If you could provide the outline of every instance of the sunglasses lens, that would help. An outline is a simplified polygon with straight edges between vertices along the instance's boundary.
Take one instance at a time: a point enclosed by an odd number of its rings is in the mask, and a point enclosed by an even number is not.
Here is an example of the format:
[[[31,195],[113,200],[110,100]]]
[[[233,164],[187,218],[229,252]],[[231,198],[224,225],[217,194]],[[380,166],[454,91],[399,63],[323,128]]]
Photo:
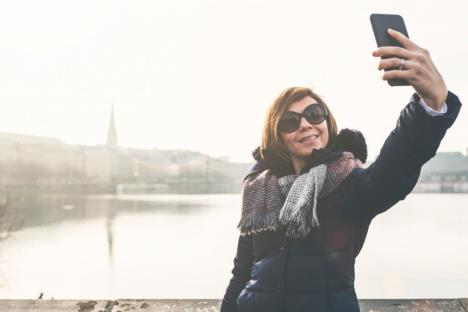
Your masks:
[[[287,133],[292,132],[298,129],[300,124],[301,116],[304,116],[310,124],[318,124],[322,122],[327,118],[327,114],[325,108],[318,104],[311,104],[300,114],[296,112],[286,112],[280,120],[278,126],[279,130]]]
[[[290,132],[294,131],[298,128],[299,124],[299,120],[300,116],[289,114],[291,115],[285,114],[281,119],[278,125],[280,131],[285,132]]]
[[[318,124],[322,122],[326,119],[326,113],[322,106],[318,104],[312,104],[305,109],[303,113],[304,116],[310,124]]]

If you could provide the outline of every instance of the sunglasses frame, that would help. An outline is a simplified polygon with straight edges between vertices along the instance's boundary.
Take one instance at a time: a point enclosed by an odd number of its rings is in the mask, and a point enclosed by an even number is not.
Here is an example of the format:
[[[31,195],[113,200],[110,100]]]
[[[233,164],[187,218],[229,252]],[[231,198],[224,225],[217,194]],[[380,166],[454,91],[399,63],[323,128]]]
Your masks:
[[[283,114],[278,123],[278,130],[285,133],[290,133],[295,131],[299,128],[302,117],[303,117],[311,124],[319,124],[321,123],[328,118],[328,113],[325,107],[319,103],[315,103],[308,105],[301,113],[290,111],[289,111]],[[323,113],[322,117],[319,122],[318,120],[317,122],[311,121],[307,118],[307,113],[305,113],[309,108],[314,106],[318,106]],[[286,114],[291,115],[298,116],[297,120],[297,125],[292,130],[286,129],[280,125],[283,119]]]

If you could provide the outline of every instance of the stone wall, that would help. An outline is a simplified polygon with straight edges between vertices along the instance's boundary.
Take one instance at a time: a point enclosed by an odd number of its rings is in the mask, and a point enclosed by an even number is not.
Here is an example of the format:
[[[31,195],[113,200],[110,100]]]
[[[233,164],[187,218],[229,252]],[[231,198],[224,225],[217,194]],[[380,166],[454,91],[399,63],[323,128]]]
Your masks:
[[[194,299],[150,300],[139,299],[141,300],[0,300],[0,311],[5,312],[15,311],[28,312],[66,312],[70,311],[83,312],[153,312],[157,311],[166,312],[214,312],[219,311],[220,300],[214,299],[205,300],[201,299],[193,300]],[[468,312],[468,298],[461,298],[459,299],[400,299],[390,300],[366,299],[360,300],[361,311],[371,312],[437,312],[445,311],[450,312]]]

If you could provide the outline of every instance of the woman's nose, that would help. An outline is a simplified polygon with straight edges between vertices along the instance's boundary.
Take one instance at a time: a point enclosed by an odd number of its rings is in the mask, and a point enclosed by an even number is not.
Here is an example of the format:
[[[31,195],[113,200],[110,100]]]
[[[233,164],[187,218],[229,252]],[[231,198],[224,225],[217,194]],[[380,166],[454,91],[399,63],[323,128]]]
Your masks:
[[[312,127],[313,125],[308,122],[305,117],[301,116],[300,122],[299,129],[308,128]]]

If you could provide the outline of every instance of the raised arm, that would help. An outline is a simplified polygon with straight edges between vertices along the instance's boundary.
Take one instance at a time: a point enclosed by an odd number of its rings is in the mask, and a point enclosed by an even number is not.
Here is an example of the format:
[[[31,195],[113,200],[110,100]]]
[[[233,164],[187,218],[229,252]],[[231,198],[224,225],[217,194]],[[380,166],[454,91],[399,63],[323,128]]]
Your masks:
[[[444,115],[432,116],[419,104],[419,97],[415,93],[410,102],[401,112],[396,126],[386,140],[375,162],[365,169],[357,169],[350,175],[350,180],[353,184],[353,195],[354,201],[351,213],[355,217],[367,219],[385,211],[399,201],[405,198],[407,194],[411,192],[418,180],[422,165],[434,156],[447,130],[454,122],[462,106],[456,94],[449,92],[446,101],[447,111]]]
[[[431,59],[428,51],[420,47],[402,34],[395,31],[389,31],[389,34],[401,43],[404,47],[382,47],[373,52],[373,56],[378,57],[384,56],[390,58],[382,59],[379,63],[378,69],[393,68],[401,68],[388,71],[382,76],[383,80],[398,78],[407,80],[416,91],[410,102],[401,112],[396,126],[386,140],[375,162],[366,169],[357,169],[350,175],[349,180],[353,188],[353,203],[350,212],[353,217],[371,218],[388,209],[411,192],[418,180],[422,165],[434,156],[447,130],[453,123],[458,115],[461,105],[460,101],[456,95],[448,91],[444,81]],[[445,114],[434,114],[427,109],[438,112],[447,109]],[[420,103],[421,97],[425,103]]]
[[[245,236],[239,236],[237,251],[234,261],[234,267],[232,270],[232,277],[226,290],[221,307],[220,312],[235,312],[237,308],[236,300],[247,282],[250,278],[250,273],[253,260],[253,245],[252,235],[247,235]]]

